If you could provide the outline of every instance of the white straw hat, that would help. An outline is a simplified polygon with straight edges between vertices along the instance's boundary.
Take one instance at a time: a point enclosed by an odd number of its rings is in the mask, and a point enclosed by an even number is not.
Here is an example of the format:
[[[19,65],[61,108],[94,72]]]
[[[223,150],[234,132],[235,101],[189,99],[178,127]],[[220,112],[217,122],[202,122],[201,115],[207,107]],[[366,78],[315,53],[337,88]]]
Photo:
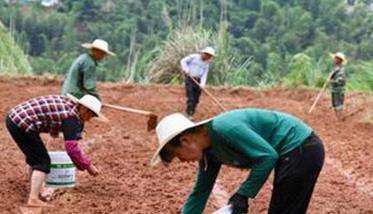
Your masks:
[[[336,52],[338,53],[332,54],[330,55],[334,58],[338,58],[342,60],[342,64],[345,65],[346,65],[348,61],[347,60],[344,54],[340,52]]]
[[[93,112],[97,115],[98,119],[104,122],[108,121],[108,120],[105,116],[100,113],[102,106],[102,104],[100,100],[96,97],[92,95],[87,94],[85,95],[80,99],[77,98],[70,94],[67,94],[67,98],[68,97],[74,101],[84,106]]]
[[[155,153],[152,158],[151,162],[151,166],[154,166],[158,164],[161,160],[160,156],[159,155],[160,151],[164,148],[165,145],[175,137],[185,131],[192,128],[205,124],[211,120],[212,118],[196,123],[193,122],[188,119],[183,115],[180,113],[174,113],[163,118],[158,124],[156,128],[156,132],[158,140],[159,145]]]
[[[94,49],[98,49],[110,55],[115,56],[116,54],[110,51],[109,52],[109,47],[108,43],[105,40],[97,39],[92,42],[94,43],[86,43],[82,44],[82,47],[89,49],[96,48]]]
[[[210,47],[207,47],[202,50],[201,51],[202,53],[206,53],[210,55],[215,56],[215,52],[214,48]]]

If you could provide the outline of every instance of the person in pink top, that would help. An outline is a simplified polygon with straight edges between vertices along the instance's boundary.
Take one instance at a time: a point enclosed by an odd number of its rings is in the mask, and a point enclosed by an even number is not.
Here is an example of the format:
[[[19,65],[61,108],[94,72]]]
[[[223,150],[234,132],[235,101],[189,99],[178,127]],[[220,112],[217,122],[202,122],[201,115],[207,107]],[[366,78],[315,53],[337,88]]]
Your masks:
[[[97,176],[100,172],[81,151],[78,142],[80,138],[80,134],[84,127],[84,123],[97,116],[103,120],[107,120],[104,116],[100,114],[101,106],[101,102],[95,97],[91,95],[85,95],[80,100],[70,95],[66,96],[60,95],[47,95],[33,98],[22,103],[11,109],[6,118],[6,126],[10,134],[26,158],[26,163],[31,167],[31,186],[27,204],[30,207],[37,207],[48,206],[45,202],[41,201],[39,197],[46,176],[50,171],[50,165],[51,161],[46,148],[40,136],[40,133],[48,133],[53,137],[58,137],[59,133],[63,132],[65,150],[79,170],[87,170],[90,175]]]

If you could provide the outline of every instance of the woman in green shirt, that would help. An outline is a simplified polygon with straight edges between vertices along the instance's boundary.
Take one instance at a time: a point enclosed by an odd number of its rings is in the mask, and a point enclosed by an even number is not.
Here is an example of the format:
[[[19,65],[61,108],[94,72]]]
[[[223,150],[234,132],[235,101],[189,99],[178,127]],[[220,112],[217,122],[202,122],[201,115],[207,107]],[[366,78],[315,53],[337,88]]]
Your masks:
[[[193,123],[180,114],[172,114],[161,120],[156,129],[157,134],[160,145],[152,160],[152,166],[162,161],[169,164],[175,156],[182,162],[199,161],[199,167],[197,181],[183,208],[182,213],[189,214],[196,214],[203,213],[206,203],[211,192],[222,164],[240,168],[251,169],[250,174],[237,191],[227,202],[232,205],[233,214],[248,213],[249,199],[255,197],[267,179],[271,171],[275,169],[274,187],[268,213],[291,213],[298,214],[306,212],[312,193],[324,160],[324,149],[321,141],[307,125],[296,117],[280,112],[258,109],[243,109],[224,113],[213,118],[199,123]]]

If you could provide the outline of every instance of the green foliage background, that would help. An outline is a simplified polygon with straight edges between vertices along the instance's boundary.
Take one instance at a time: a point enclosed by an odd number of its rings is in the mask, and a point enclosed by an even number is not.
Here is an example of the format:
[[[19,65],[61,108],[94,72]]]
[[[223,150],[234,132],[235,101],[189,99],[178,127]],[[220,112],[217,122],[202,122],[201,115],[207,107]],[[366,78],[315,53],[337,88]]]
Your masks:
[[[16,44],[13,38],[0,21],[0,74],[5,75],[3,74],[10,75],[18,74],[25,75],[30,75],[32,70],[31,65],[30,65],[26,55],[23,52]]]
[[[150,82],[148,81],[168,83],[179,82],[178,60],[184,55],[196,51],[204,45],[211,45],[216,47],[218,54],[212,66],[209,80],[209,84],[226,85],[270,86],[281,84],[294,87],[301,85],[315,87],[322,85],[333,63],[329,53],[341,51],[347,55],[349,62],[347,70],[349,75],[348,88],[358,90],[373,90],[373,13],[367,6],[365,1],[360,1],[353,7],[347,5],[344,0],[223,0],[219,1],[191,0],[64,0],[62,5],[53,9],[46,9],[37,4],[6,4],[4,0],[0,0],[0,19],[13,34],[18,45],[29,57],[34,74],[50,73],[63,75],[68,69],[73,60],[83,51],[79,44],[99,38],[106,39],[117,56],[104,61],[99,67],[99,79],[105,81]],[[179,35],[187,30],[191,38],[202,39],[196,41]],[[155,78],[160,72],[166,72],[166,78]],[[167,60],[159,59],[167,55]],[[202,35],[209,35],[207,39]],[[26,73],[31,70],[25,68]]]

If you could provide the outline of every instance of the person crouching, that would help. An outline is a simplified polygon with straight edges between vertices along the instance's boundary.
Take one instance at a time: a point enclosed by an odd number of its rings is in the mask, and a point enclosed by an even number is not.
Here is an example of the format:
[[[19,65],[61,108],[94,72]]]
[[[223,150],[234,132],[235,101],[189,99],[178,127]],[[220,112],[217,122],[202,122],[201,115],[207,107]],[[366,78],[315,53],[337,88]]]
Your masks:
[[[51,161],[46,148],[40,136],[40,133],[48,133],[53,137],[57,137],[61,131],[64,137],[64,145],[67,153],[70,157],[75,165],[80,170],[87,170],[89,174],[95,176],[99,174],[98,170],[87,157],[85,157],[79,147],[78,141],[85,122],[89,121],[92,117],[97,117],[103,120],[107,120],[104,116],[100,114],[101,106],[101,102],[95,97],[91,95],[85,95],[80,100],[70,95],[66,96],[60,95],[49,95],[36,97],[23,102],[10,110],[6,118],[6,126],[10,134],[26,158],[26,162],[32,170],[30,183],[31,187],[27,202],[27,206],[32,207],[38,207],[49,206],[39,199],[39,194],[43,186],[46,176],[50,171],[50,167]]]
[[[275,174],[272,195],[268,213],[273,214],[305,214],[324,161],[324,149],[320,139],[309,126],[297,118],[285,113],[261,109],[241,109],[224,113],[205,121],[194,123],[181,114],[177,113],[168,116],[161,120],[156,129],[158,140],[160,145],[156,151],[151,162],[153,166],[160,162],[169,163],[176,157],[182,162],[199,161],[199,168],[196,183],[182,210],[183,214],[202,214],[220,169],[223,164],[238,168],[251,169],[249,176],[229,200],[233,210],[232,214],[239,214],[248,213],[249,199],[254,199],[274,168]]]

